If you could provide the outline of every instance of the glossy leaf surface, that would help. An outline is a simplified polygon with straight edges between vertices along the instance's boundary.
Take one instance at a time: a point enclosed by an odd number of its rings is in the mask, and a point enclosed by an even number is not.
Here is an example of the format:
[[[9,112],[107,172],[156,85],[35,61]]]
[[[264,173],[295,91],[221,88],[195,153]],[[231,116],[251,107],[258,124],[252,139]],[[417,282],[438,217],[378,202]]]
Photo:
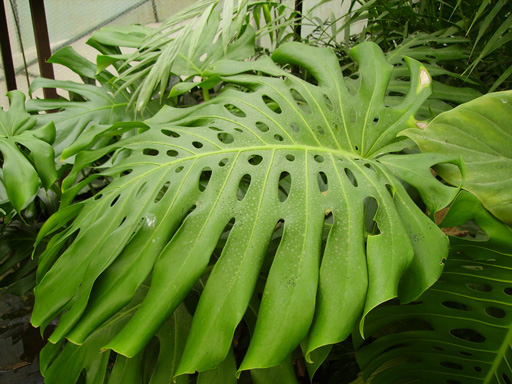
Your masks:
[[[166,108],[140,126],[139,133],[107,147],[78,154],[73,170],[64,183],[64,201],[69,201],[92,177],[73,185],[80,169],[113,152],[115,156],[105,163],[102,175],[114,178],[111,184],[86,202],[75,220],[61,233],[42,256],[42,264],[52,268],[41,271],[32,323],[38,327],[61,313],[60,322],[50,340],[57,343],[65,337],[77,344],[87,342],[89,335],[129,303],[138,288],[151,273],[149,292],[123,329],[114,333],[104,346],[131,358],[142,350],[206,271],[209,275],[193,317],[190,333],[176,375],[212,370],[226,359],[236,327],[246,313],[264,262],[270,265],[251,343],[239,371],[277,366],[309,335],[306,359],[317,348],[343,340],[373,307],[398,295],[403,302],[413,300],[438,278],[447,252],[447,238],[410,198],[397,175],[409,167],[408,155],[386,157],[387,153],[403,147],[396,134],[417,123],[413,116],[430,92],[430,76],[415,60],[407,60],[411,79],[410,92],[398,106],[386,107],[384,99],[392,67],[375,44],[362,44],[353,49],[352,57],[360,66],[360,88],[351,90],[343,78],[333,51],[291,43],[279,48],[272,57],[253,62],[222,61],[215,64],[207,76],[219,76],[229,87],[209,102],[183,109]],[[419,173],[426,175],[431,165],[448,162],[460,167],[455,157],[434,156],[419,162],[426,168]],[[315,78],[310,84],[282,67],[301,66]],[[282,231],[276,251],[267,256],[267,248],[277,230]],[[123,126],[115,125],[101,134],[117,135],[123,132]],[[220,258],[210,258],[219,243],[224,244]],[[62,243],[73,236],[73,243],[60,255]],[[431,188],[435,181],[419,182],[417,188]]]

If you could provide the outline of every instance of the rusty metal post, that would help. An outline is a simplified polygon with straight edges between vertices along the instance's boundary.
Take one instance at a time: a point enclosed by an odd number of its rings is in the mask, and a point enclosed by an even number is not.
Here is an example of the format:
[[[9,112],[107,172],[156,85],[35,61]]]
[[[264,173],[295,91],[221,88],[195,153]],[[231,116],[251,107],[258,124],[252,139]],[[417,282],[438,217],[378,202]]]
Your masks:
[[[55,78],[52,64],[47,62],[51,55],[51,50],[45,11],[44,4],[44,0],[29,0],[33,26],[40,73],[42,77],[51,79]],[[58,97],[56,90],[53,88],[44,88],[43,90],[45,99]]]
[[[4,70],[6,81],[7,90],[9,91],[17,89],[15,72],[10,41],[5,7],[3,0],[0,9],[0,45]]]

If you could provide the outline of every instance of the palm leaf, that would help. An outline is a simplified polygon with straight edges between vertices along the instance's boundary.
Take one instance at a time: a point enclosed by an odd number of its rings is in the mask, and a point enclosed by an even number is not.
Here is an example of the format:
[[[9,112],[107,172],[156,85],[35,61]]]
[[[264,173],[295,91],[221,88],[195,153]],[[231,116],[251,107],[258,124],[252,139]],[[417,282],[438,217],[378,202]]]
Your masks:
[[[239,371],[278,365],[310,334],[306,354],[347,337],[355,325],[377,305],[398,295],[403,302],[413,300],[438,278],[442,267],[440,262],[447,253],[447,239],[409,197],[400,179],[411,181],[416,188],[437,191],[444,197],[427,203],[431,213],[448,204],[458,190],[436,182],[430,172],[430,166],[446,162],[462,167],[456,158],[439,155],[385,155],[402,149],[406,144],[396,134],[417,123],[413,116],[430,93],[430,76],[417,61],[407,59],[411,81],[410,91],[398,106],[386,107],[384,100],[392,68],[376,44],[362,44],[353,49],[351,55],[360,66],[359,88],[352,92],[342,76],[336,56],[330,49],[314,48],[292,42],[279,48],[273,55],[254,62],[221,61],[215,64],[207,76],[218,76],[230,87],[209,102],[183,109],[167,108],[140,126],[139,133],[107,147],[78,154],[73,171],[64,182],[64,206],[70,203],[74,195],[97,174],[74,185],[79,170],[113,152],[101,175],[114,178],[111,184],[85,203],[74,222],[56,236],[42,256],[32,324],[44,325],[60,314],[60,321],[50,340],[57,343],[65,337],[77,344],[86,343],[90,334],[129,303],[139,286],[152,274],[149,292],[128,323],[103,346],[130,357],[139,353],[186,296],[211,263],[212,268],[193,317],[192,327],[176,375],[213,369],[226,358],[236,328],[247,309],[264,262],[270,266],[251,343]],[[300,66],[314,76],[314,84],[302,80],[276,64]],[[69,206],[44,228],[40,236],[67,223]],[[265,256],[277,228],[282,232],[277,250]],[[219,241],[225,242],[219,259],[210,258]],[[115,135],[124,128],[117,124],[100,135]],[[324,228],[329,228],[324,248],[322,244]],[[67,240],[74,240],[66,250],[60,251]]]
[[[367,383],[451,383],[455,384],[498,383],[509,383],[512,379],[510,356],[512,349],[512,323],[510,318],[511,294],[510,262],[512,255],[512,229],[491,216],[471,194],[464,192],[454,203],[441,225],[448,226],[462,225],[471,220],[485,231],[487,239],[480,234],[473,239],[451,237],[451,252],[439,281],[422,295],[413,305],[400,306],[390,305],[379,307],[367,317],[365,334],[376,338],[373,342],[359,349],[357,356]]]

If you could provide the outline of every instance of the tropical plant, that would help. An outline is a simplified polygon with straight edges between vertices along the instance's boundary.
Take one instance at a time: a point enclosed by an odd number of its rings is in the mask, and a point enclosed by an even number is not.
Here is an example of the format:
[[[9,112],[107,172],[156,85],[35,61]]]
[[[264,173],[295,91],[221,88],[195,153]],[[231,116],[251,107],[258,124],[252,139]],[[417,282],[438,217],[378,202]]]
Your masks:
[[[508,91],[479,97],[491,80],[476,78],[460,73],[461,62],[473,56],[466,46],[471,37],[455,36],[456,19],[445,30],[438,25],[389,45],[396,25],[373,17],[372,5],[385,6],[372,0],[353,10],[339,29],[334,19],[328,24],[274,2],[226,1],[222,9],[216,1],[198,3],[154,31],[143,26],[109,27],[96,32],[88,43],[100,51],[95,65],[66,47],[50,59],[80,74],[85,84],[39,79],[32,87],[56,87],[69,92],[69,99],[25,101],[21,93],[11,93],[11,110],[0,113],[3,179],[1,257],[2,285],[19,294],[36,287],[32,323],[51,335],[41,354],[41,370],[47,383],[219,383],[245,383],[350,382],[357,377],[356,355],[365,381],[382,383],[412,380],[425,369],[447,376],[429,376],[429,382],[461,383],[474,372],[474,382],[511,382],[505,363],[510,324],[507,320],[508,289],[485,305],[476,304],[487,287],[497,293],[495,282],[507,270],[512,218],[510,191],[512,94]],[[487,41],[490,15],[503,7],[484,3],[472,23],[481,26],[478,41]],[[361,17],[369,23],[359,38],[340,40],[335,37]],[[450,233],[472,236],[469,240],[446,236],[433,220],[451,206],[440,226],[467,225]],[[320,28],[300,44],[296,26],[299,15],[302,23],[317,23]],[[392,19],[407,15],[418,6],[399,1],[389,6]],[[473,349],[479,335],[485,339],[486,356],[459,354]],[[473,308],[482,308],[476,321],[460,316],[448,322],[443,319],[456,313],[473,314]],[[12,157],[27,169],[12,182]],[[453,279],[481,266],[486,274]],[[366,40],[368,30],[385,50]],[[272,45],[263,49],[257,42],[266,36]],[[470,5],[460,1],[451,10],[461,10]],[[432,346],[443,348],[443,354],[430,354]]]

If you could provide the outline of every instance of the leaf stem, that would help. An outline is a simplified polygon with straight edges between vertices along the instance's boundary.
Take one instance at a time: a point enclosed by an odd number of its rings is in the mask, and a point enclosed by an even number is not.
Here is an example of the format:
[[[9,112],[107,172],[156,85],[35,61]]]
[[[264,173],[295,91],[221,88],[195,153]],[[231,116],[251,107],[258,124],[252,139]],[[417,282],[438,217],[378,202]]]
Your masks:
[[[204,88],[202,88],[202,93],[204,100],[205,101],[209,101],[210,99],[210,97],[208,89]]]

